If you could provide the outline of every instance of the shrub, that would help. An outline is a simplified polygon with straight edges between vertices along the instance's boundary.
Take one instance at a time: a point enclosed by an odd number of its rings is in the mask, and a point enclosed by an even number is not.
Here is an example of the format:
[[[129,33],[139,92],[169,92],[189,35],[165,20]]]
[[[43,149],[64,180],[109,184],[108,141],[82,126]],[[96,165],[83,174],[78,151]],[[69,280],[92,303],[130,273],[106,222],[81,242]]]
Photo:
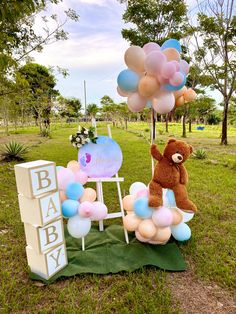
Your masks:
[[[150,132],[150,129],[149,128],[145,128],[144,132],[145,131],[146,132]]]
[[[162,135],[164,134],[164,130],[159,129],[158,132],[161,136]]]
[[[51,138],[51,134],[50,130],[46,129],[42,129],[44,130],[41,130],[40,135],[42,137]]]
[[[20,161],[25,159],[25,156],[26,154],[29,150],[29,148],[23,144],[13,141],[12,141],[2,146],[0,154],[3,160],[8,161],[16,160]]]
[[[206,156],[206,151],[203,149],[196,149],[198,150],[194,151],[192,156],[194,157],[192,158],[199,159],[205,159],[207,155]]]

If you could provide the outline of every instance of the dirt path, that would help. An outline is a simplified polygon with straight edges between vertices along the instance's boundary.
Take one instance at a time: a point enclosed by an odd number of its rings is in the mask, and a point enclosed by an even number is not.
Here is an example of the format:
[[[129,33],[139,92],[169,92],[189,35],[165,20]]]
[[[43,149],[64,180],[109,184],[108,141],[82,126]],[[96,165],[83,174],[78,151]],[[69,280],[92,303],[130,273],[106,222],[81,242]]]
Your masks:
[[[23,144],[26,144],[31,146],[40,144],[46,141],[48,139],[38,136],[40,135],[30,134],[12,134],[14,135],[6,136],[0,136],[0,145],[7,143],[11,141],[15,141],[19,142]]]
[[[203,282],[196,278],[192,270],[188,270],[180,273],[170,273],[168,276],[168,287],[170,288],[174,305],[178,303],[182,314],[236,314],[236,294],[233,295],[229,292],[221,288],[215,284],[210,284]]]

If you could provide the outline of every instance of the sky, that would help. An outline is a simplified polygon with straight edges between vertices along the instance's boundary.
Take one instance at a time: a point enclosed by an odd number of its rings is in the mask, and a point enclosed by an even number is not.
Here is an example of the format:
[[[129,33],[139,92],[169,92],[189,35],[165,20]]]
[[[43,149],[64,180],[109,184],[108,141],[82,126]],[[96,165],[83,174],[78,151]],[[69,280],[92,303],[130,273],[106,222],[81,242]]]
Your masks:
[[[104,95],[108,95],[118,102],[124,101],[124,98],[120,97],[116,91],[117,85],[117,77],[120,71],[126,68],[124,61],[124,54],[129,45],[127,41],[122,38],[121,29],[127,27],[122,20],[122,16],[126,8],[126,4],[121,4],[116,0],[65,0],[57,5],[51,5],[40,15],[50,15],[56,13],[62,22],[65,19],[64,10],[73,9],[80,15],[79,22],[70,21],[65,24],[64,29],[69,32],[69,39],[65,41],[58,41],[44,47],[43,52],[33,52],[31,55],[37,63],[47,66],[59,66],[68,70],[69,75],[65,78],[57,74],[57,88],[64,97],[75,97],[80,99],[84,105],[84,81],[86,81],[87,104],[91,103],[95,103],[99,105],[101,99]],[[40,35],[43,32],[41,19],[37,17],[34,28]],[[196,0],[188,0],[187,3],[192,11],[196,5]],[[55,25],[50,22],[49,26],[52,30]]]

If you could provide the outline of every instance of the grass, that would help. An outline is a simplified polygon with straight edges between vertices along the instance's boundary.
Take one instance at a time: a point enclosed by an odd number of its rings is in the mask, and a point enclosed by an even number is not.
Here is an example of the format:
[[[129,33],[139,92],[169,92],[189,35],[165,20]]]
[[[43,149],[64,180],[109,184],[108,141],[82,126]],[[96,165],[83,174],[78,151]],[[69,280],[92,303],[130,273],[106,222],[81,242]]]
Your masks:
[[[4,163],[0,165],[0,257],[2,264],[0,271],[0,313],[34,312],[41,313],[144,313],[179,313],[179,308],[174,306],[170,291],[166,284],[166,273],[151,267],[142,269],[133,273],[124,273],[103,276],[93,275],[81,275],[62,281],[50,286],[41,286],[29,280],[27,272],[28,270],[25,251],[25,240],[23,226],[20,220],[14,174],[14,161],[8,164]],[[191,178],[188,187],[190,198],[199,206],[199,212],[189,224],[192,230],[192,238],[186,243],[179,246],[189,264],[198,278],[206,282],[216,283],[225,289],[236,292],[236,279],[235,275],[236,261],[236,249],[235,236],[236,232],[235,203],[236,171],[234,166],[236,150],[236,136],[235,129],[230,129],[229,146],[225,147],[219,145],[219,134],[215,127],[207,127],[205,131],[196,131],[193,126],[193,132],[186,140],[196,148],[207,150],[207,156],[205,160],[190,159],[185,163]],[[129,186],[136,181],[142,181],[147,184],[151,177],[151,162],[149,154],[149,147],[144,137],[118,129],[112,129],[113,138],[121,145],[124,161],[119,175],[124,176],[125,181],[122,185],[123,193],[128,193]],[[54,125],[51,138],[31,147],[27,160],[43,159],[52,160],[63,167],[70,160],[77,158],[77,152],[71,145],[68,139],[69,135],[76,131],[76,125],[68,126],[62,126]],[[105,188],[105,201],[109,208],[115,211],[118,207],[118,203],[115,185],[107,184]],[[178,125],[169,125],[170,134],[180,137],[182,128]],[[157,141],[162,151],[164,142],[168,139],[169,134],[157,134]],[[148,124],[129,124],[129,131],[145,130]],[[27,129],[22,129],[17,136],[23,139],[28,134]],[[38,142],[37,129],[32,127],[29,131]],[[106,126],[100,124],[99,134],[107,134]]]

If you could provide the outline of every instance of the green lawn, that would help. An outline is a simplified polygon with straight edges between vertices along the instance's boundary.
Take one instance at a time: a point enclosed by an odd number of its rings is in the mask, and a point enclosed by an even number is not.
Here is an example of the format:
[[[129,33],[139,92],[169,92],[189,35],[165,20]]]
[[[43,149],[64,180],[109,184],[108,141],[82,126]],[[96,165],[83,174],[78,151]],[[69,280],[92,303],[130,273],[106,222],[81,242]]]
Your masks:
[[[103,276],[93,275],[85,275],[59,281],[51,286],[41,286],[29,280],[25,249],[25,240],[23,226],[20,220],[14,176],[14,163],[0,164],[0,258],[2,262],[0,270],[0,312],[53,313],[179,313],[178,300],[173,301],[170,291],[166,284],[168,274],[159,270],[150,267],[131,273],[124,273]],[[205,131],[197,131],[193,125],[193,131],[186,140],[196,148],[204,148],[207,152],[207,159],[203,160],[190,159],[185,163],[191,178],[188,187],[190,198],[199,206],[199,212],[189,224],[192,230],[192,238],[185,244],[181,244],[180,248],[190,267],[199,279],[207,284],[215,283],[227,291],[236,292],[236,244],[235,240],[236,230],[236,204],[235,200],[236,172],[235,162],[236,158],[236,129],[230,128],[229,133],[230,146],[224,147],[219,145],[220,128],[207,126]],[[142,181],[147,184],[151,177],[151,160],[149,154],[149,146],[146,139],[139,135],[141,129],[147,137],[148,124],[140,123],[129,123],[129,132],[119,129],[112,129],[113,138],[121,145],[124,158],[123,164],[119,174],[125,178],[122,188],[123,192],[127,194],[130,184],[136,181]],[[38,159],[54,160],[58,165],[65,165],[69,160],[77,158],[77,152],[70,144],[68,138],[70,134],[76,131],[76,125],[53,125],[52,139],[46,140],[42,139],[36,135],[38,130],[33,127],[29,129],[20,129],[17,135],[11,135],[8,140],[15,136],[20,141],[25,142],[29,135],[32,147],[26,161]],[[113,210],[117,210],[118,204],[115,186],[109,185],[105,187],[105,203]],[[169,134],[156,135],[161,151],[169,135],[180,137],[181,133],[181,126],[176,124],[169,124]],[[106,126],[99,124],[99,134],[107,134]],[[164,129],[164,124],[158,124],[157,129]],[[131,132],[139,130],[137,134]]]

